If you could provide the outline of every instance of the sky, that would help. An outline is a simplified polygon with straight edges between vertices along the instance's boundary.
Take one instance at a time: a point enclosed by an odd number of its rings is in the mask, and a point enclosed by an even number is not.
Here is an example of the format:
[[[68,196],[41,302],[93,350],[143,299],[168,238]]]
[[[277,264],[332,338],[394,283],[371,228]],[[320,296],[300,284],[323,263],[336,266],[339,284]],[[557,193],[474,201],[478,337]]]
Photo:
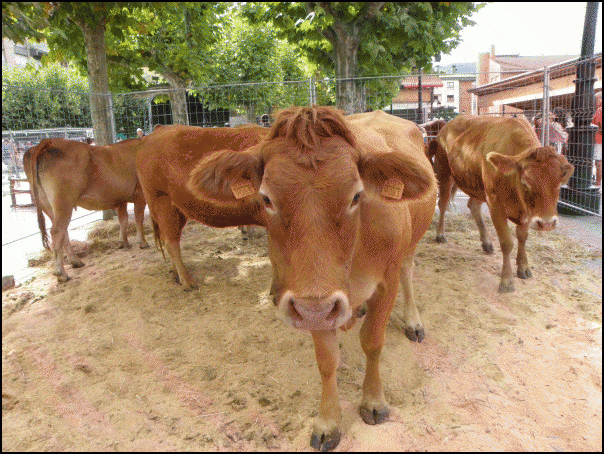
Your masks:
[[[580,54],[586,8],[586,2],[510,2],[489,3],[471,17],[476,24],[461,31],[462,42],[448,55],[442,55],[440,65],[446,65],[454,63],[472,63],[477,61],[478,53],[490,51],[491,44],[495,45],[496,55],[520,54],[522,56]],[[594,52],[602,52],[602,4],[600,1],[598,11]]]

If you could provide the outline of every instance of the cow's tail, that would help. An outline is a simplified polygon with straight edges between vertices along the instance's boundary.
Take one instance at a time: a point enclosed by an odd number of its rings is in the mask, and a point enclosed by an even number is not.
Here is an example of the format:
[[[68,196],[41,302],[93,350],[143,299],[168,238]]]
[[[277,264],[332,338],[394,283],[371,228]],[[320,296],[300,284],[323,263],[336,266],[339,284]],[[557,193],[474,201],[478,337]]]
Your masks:
[[[160,230],[159,225],[151,215],[152,224],[154,232],[155,245],[161,252],[165,262],[165,259],[166,261],[165,254],[163,248],[163,243],[161,239]]]
[[[436,155],[438,148],[438,143],[436,139],[431,139],[433,140],[430,140],[426,149],[426,154],[428,158],[434,167],[434,156]]]
[[[50,249],[44,216],[39,199],[39,191],[42,190],[38,172],[38,161],[41,155],[47,151],[51,143],[50,139],[45,139],[38,144],[38,145],[27,150],[23,158],[23,163],[26,174],[29,181],[32,199],[36,207],[37,212],[38,224],[41,234],[44,248]]]

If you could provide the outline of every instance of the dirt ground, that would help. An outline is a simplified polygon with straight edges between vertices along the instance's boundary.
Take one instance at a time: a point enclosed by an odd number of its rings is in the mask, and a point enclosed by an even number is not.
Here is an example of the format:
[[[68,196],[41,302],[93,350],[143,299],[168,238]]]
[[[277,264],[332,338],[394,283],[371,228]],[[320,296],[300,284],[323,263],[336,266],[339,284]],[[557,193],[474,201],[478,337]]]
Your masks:
[[[31,282],[2,294],[2,451],[309,450],[310,427],[320,400],[320,382],[310,334],[288,328],[276,319],[268,295],[271,273],[264,236],[245,241],[237,229],[212,229],[193,222],[186,226],[182,243],[184,260],[200,284],[199,289],[186,293],[170,278],[168,264],[156,248],[117,250],[117,225],[111,220],[96,231],[92,241],[77,244],[87,265],[79,270],[66,267],[73,280],[59,286],[51,275],[47,255],[40,261],[46,272]],[[391,408],[390,421],[378,426],[365,425],[358,414],[365,361],[358,339],[359,323],[349,332],[339,332],[342,355],[338,378],[343,417],[340,451],[419,450],[602,451],[602,334],[601,273],[584,266],[586,260],[601,257],[601,251],[590,251],[557,232],[542,234],[531,232],[527,245],[534,278],[515,281],[515,294],[497,293],[501,263],[499,247],[491,257],[482,252],[476,228],[468,215],[448,216],[448,244],[436,244],[433,224],[418,247],[414,280],[416,298],[428,337],[421,344],[409,343],[404,334],[400,300],[391,319],[381,363],[382,378]]]

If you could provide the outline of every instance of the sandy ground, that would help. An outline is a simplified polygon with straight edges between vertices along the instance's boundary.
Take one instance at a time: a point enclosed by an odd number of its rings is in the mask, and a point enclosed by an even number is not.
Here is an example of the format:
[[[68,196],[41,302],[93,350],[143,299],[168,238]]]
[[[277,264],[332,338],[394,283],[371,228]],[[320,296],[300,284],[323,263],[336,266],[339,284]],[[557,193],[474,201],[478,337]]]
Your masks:
[[[193,222],[184,229],[183,258],[201,285],[198,290],[186,293],[171,278],[161,253],[154,249],[117,250],[117,225],[111,220],[98,230],[94,240],[77,244],[87,265],[80,269],[67,269],[73,280],[59,286],[51,275],[46,255],[40,262],[49,272],[2,295],[2,449],[10,451],[117,450],[309,450],[310,425],[319,408],[320,382],[310,335],[282,325],[267,298],[271,274],[264,236],[244,241],[237,229],[212,229]],[[400,301],[391,318],[381,364],[382,376],[391,410],[391,420],[379,426],[365,426],[358,413],[365,360],[358,339],[359,323],[348,333],[339,332],[342,356],[338,377],[343,414],[343,438],[337,450],[398,450],[602,451],[602,339],[601,272],[584,266],[586,260],[601,257],[601,251],[590,251],[557,232],[542,235],[532,232],[527,244],[534,277],[526,281],[515,279],[516,293],[497,294],[501,260],[499,249],[491,257],[482,253],[477,231],[468,215],[448,217],[448,244],[434,243],[434,224],[418,247],[415,281],[416,300],[428,335],[422,344],[409,343],[404,334]]]

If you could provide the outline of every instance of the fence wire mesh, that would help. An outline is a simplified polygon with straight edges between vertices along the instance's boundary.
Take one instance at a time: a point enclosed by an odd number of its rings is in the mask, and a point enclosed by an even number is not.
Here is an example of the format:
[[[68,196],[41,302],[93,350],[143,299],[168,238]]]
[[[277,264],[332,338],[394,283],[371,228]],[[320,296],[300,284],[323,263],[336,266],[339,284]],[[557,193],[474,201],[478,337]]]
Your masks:
[[[437,118],[447,121],[459,114],[491,115],[523,117],[532,124],[542,144],[552,146],[575,166],[575,173],[561,191],[560,204],[574,212],[601,215],[601,147],[596,144],[595,137],[598,127],[593,124],[598,103],[593,94],[602,91],[602,53],[583,61],[574,60],[521,70],[491,65],[478,72],[466,74],[447,73],[370,77],[350,79],[313,79],[285,82],[265,82],[193,87],[186,90],[158,89],[141,92],[109,94],[114,141],[136,137],[139,127],[146,134],[151,133],[155,125],[179,123],[203,127],[221,127],[252,123],[269,125],[278,109],[296,105],[315,105],[338,106],[348,114],[381,109],[388,113],[425,125],[427,140],[439,130],[431,128]],[[23,153],[44,138],[58,137],[82,141],[93,140],[94,136],[90,111],[90,93],[2,84],[3,177],[7,172],[14,178],[24,177],[22,166]]]

